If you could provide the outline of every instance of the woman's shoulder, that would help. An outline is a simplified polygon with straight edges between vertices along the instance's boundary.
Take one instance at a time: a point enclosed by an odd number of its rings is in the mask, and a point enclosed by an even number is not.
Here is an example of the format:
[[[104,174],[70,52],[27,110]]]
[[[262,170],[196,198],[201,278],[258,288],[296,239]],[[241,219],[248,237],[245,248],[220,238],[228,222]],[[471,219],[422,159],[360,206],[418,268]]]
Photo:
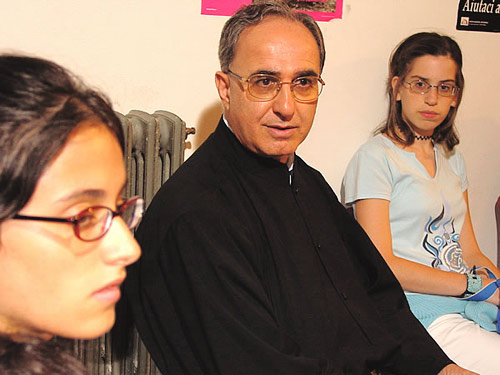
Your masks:
[[[465,168],[465,161],[463,156],[459,148],[455,147],[451,151],[442,145],[438,143],[435,147],[439,155],[444,159],[448,161],[448,162],[455,171],[463,171]]]
[[[461,150],[456,145],[450,152],[444,145],[440,144],[436,144],[436,148],[438,151],[440,153],[446,158],[450,160],[463,160],[463,156]]]
[[[355,158],[372,159],[385,160],[390,154],[394,152],[396,147],[391,140],[382,134],[376,134],[359,147],[355,154]]]

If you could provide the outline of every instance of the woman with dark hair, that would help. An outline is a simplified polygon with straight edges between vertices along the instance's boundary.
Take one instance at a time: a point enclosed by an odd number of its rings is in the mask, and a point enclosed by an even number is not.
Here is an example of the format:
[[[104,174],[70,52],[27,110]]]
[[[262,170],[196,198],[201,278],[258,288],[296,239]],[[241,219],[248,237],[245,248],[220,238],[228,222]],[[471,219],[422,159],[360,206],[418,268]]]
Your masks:
[[[140,250],[129,229],[137,225],[142,215],[143,203],[141,198],[124,199],[122,195],[126,180],[123,158],[123,130],[108,101],[95,91],[86,87],[62,67],[42,59],[8,55],[2,55],[0,61],[0,374],[83,374],[82,366],[52,340],[53,336],[86,339],[98,337],[110,329],[115,321],[115,305],[120,297],[120,286],[126,275],[125,267],[139,259]]]
[[[500,299],[495,280],[500,277],[500,271],[480,250],[474,234],[469,212],[465,163],[456,146],[459,141],[453,122],[464,91],[464,78],[462,72],[462,55],[458,45],[452,38],[434,33],[423,32],[411,36],[398,45],[390,60],[387,92],[390,104],[387,119],[372,138],[358,150],[349,164],[343,181],[344,203],[353,206],[356,217],[397,277],[406,293],[412,311],[450,358],[463,367],[484,375],[499,374],[496,355],[500,350],[500,336],[495,332]],[[483,289],[490,291],[486,296],[479,297]]]

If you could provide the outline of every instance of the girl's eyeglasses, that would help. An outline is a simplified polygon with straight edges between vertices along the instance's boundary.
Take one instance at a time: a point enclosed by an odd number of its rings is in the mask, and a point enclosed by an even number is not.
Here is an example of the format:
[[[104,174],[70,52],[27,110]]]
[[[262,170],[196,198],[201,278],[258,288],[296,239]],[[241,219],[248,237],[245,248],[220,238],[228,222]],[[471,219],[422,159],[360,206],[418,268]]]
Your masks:
[[[111,226],[112,221],[114,217],[119,216],[123,219],[127,226],[131,229],[135,228],[139,223],[142,217],[144,210],[144,201],[141,197],[137,196],[127,200],[119,206],[116,211],[104,206],[95,206],[87,208],[76,215],[69,218],[62,218],[44,217],[20,215],[15,215],[12,219],[23,220],[30,220],[73,224],[74,234],[81,240],[88,242],[97,240],[105,236]]]

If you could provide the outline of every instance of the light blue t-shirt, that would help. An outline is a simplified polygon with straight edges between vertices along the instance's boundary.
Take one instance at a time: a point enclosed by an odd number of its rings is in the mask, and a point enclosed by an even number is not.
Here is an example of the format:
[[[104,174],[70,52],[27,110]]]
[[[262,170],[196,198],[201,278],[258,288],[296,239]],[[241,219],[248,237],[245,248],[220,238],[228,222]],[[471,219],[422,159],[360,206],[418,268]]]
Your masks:
[[[452,153],[448,153],[439,145],[434,146],[436,169],[435,177],[431,177],[414,153],[402,150],[386,137],[379,133],[359,148],[348,165],[343,181],[342,200],[344,204],[351,205],[358,200],[371,198],[388,200],[393,251],[396,256],[442,270],[463,273],[469,270],[463,260],[459,240],[466,213],[466,205],[462,194],[468,187],[465,164],[461,154],[455,149]],[[439,316],[449,313],[459,313],[476,322],[488,330],[494,331],[497,307],[485,302],[470,302],[449,297],[406,292],[407,297],[412,311],[426,328]]]
[[[385,136],[378,134],[362,146],[353,157],[348,166],[343,182],[343,202],[349,205],[360,199],[376,198],[390,201],[389,209],[393,251],[396,256],[446,271],[466,272],[467,268],[462,257],[462,252],[458,242],[461,229],[465,220],[466,208],[463,193],[468,186],[464,161],[460,153],[456,151],[447,155],[444,149],[437,144],[434,148],[436,167],[435,177],[431,177],[423,165],[419,162],[414,153],[402,150]]]

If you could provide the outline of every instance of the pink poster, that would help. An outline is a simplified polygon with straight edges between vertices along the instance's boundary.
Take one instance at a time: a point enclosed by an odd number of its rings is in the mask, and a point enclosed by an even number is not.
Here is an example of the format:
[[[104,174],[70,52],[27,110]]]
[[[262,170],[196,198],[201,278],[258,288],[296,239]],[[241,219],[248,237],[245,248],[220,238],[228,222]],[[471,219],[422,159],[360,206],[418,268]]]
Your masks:
[[[343,0],[289,0],[288,4],[292,9],[309,14],[317,21],[329,21],[335,18],[342,18],[342,4]],[[201,0],[201,14],[210,15],[214,15],[231,16],[243,5],[252,3],[252,0]]]
[[[232,16],[242,5],[251,4],[253,0],[202,0],[202,5],[201,14],[212,15]]]

